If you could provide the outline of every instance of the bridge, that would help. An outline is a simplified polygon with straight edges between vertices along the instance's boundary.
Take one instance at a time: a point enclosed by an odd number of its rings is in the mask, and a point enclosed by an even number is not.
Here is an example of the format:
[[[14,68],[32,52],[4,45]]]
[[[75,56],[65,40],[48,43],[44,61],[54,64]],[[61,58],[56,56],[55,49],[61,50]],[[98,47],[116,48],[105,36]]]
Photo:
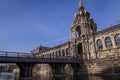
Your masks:
[[[21,80],[32,77],[32,70],[36,64],[42,63],[43,64],[48,64],[50,65],[52,69],[52,73],[55,74],[63,75],[64,74],[64,70],[65,64],[70,64],[74,66],[72,67],[76,67],[73,65],[78,64],[79,64],[83,62],[82,59],[83,58],[77,57],[69,57],[71,56],[67,57],[60,57],[56,56],[52,57],[41,57],[35,56],[31,53],[27,53],[13,52],[4,51],[0,51],[0,63],[16,63],[17,65],[20,69],[20,80]],[[76,68],[74,68],[75,70],[76,72]]]
[[[0,51],[0,63],[17,63],[15,64],[19,67],[20,71],[20,75],[19,79],[22,80],[32,80],[32,70],[36,64],[49,64],[52,70],[52,74],[54,75],[58,74],[56,75],[64,75],[64,68],[66,64],[70,64],[72,68],[73,72],[73,74],[76,74],[78,71],[80,67],[85,66],[84,64],[86,64],[86,63],[92,66],[94,63],[97,64],[99,65],[97,66],[102,66],[101,69],[104,67],[109,70],[109,68],[112,68],[112,73],[115,73],[117,70],[118,74],[120,70],[119,66],[120,62],[120,55],[118,56],[112,56],[108,58],[91,59],[87,60],[88,59],[83,59],[80,57],[69,57],[71,56],[61,57],[57,56],[43,57],[35,56],[31,53],[26,53],[12,52],[4,51]],[[118,67],[117,68],[117,69],[114,68]],[[116,65],[117,63],[117,67]]]

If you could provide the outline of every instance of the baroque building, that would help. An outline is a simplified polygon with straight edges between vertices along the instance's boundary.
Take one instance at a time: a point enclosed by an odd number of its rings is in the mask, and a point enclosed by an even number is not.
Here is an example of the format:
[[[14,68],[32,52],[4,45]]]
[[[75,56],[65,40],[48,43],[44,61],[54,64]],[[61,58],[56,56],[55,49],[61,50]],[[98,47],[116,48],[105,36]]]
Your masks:
[[[45,47],[41,45],[41,46],[33,50],[34,55],[36,55],[42,57],[57,57],[72,56],[76,57],[78,56],[84,59],[104,58],[114,55],[112,56],[118,56],[120,52],[120,26],[119,24],[114,26],[110,26],[110,27],[100,31],[97,31],[97,26],[93,19],[91,17],[90,13],[86,10],[85,9],[82,2],[79,5],[78,13],[75,15],[73,23],[71,29],[72,37],[71,41],[69,41],[63,44],[53,47]]]
[[[94,21],[90,14],[84,7],[82,2],[80,2],[78,12],[74,17],[74,20],[71,29],[72,36],[71,40],[63,44],[55,46],[56,47],[49,47],[41,46],[33,50],[33,52],[36,57],[52,58],[56,58],[73,57],[78,57],[83,59],[84,60],[90,60],[95,59],[116,57],[120,57],[120,24],[114,26],[110,26],[109,28],[104,29],[100,31],[97,31],[97,25]]]

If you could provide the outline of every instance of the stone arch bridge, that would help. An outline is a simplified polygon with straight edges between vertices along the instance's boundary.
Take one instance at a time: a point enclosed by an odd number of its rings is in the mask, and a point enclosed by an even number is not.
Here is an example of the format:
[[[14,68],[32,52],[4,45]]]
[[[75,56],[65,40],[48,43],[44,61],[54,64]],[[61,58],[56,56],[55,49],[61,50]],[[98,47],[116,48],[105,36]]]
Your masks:
[[[52,69],[52,72],[53,74],[64,75],[65,70],[64,69],[64,68],[66,64],[70,64],[73,70],[73,74],[75,74],[79,72],[80,74],[80,71],[83,75],[84,72],[87,72],[87,74],[92,74],[101,73],[101,72],[105,73],[108,72],[106,73],[117,74],[115,73],[120,74],[120,56],[114,57],[115,56],[108,58],[92,59],[84,59],[80,57],[69,57],[71,56],[67,57],[67,56],[62,58],[56,57],[48,57],[50,58],[44,57],[40,57],[34,56],[31,54],[27,53],[11,52],[4,51],[0,51],[0,63],[16,63],[20,69],[20,78],[18,79],[23,80],[28,80],[26,79],[30,80],[32,79],[32,70],[36,64],[49,64]],[[80,70],[81,68],[81,72]],[[30,77],[31,79],[29,79]]]
[[[55,58],[51,57],[47,58],[45,57],[41,57],[33,56],[32,54],[28,53],[11,52],[4,51],[0,51],[0,63],[16,63],[16,64],[20,69],[20,80],[26,79],[27,78],[31,78],[32,76],[32,70],[36,64],[49,64],[52,69],[52,73],[54,74],[63,75],[64,73],[64,68],[66,64],[69,64],[74,65],[73,66],[75,70],[75,66],[74,66],[75,64],[79,64],[83,62],[81,58],[77,57],[79,58],[72,57],[68,56],[70,57],[59,58],[57,57]],[[76,69],[75,71],[77,71]]]

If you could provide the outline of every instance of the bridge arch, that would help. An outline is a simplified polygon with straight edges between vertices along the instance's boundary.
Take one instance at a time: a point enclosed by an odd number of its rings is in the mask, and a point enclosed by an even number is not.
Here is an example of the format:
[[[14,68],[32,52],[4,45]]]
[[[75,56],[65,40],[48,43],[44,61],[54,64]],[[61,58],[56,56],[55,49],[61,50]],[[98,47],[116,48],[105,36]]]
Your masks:
[[[36,75],[44,74],[42,73],[44,72],[46,74],[52,74],[52,69],[50,65],[48,64],[36,64],[33,69],[33,73]]]
[[[65,67],[65,74],[71,75],[75,75],[78,74],[79,71],[81,66],[79,65],[81,64],[66,64]]]

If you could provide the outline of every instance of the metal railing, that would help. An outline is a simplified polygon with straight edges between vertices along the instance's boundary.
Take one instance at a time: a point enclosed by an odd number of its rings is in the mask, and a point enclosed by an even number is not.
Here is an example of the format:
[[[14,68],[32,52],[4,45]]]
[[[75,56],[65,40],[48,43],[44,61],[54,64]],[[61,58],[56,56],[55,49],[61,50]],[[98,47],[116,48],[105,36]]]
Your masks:
[[[0,52],[0,57],[7,57],[5,58],[9,57],[8,58],[12,57],[17,58],[26,58],[39,59],[51,59],[58,60],[62,59],[66,60],[64,59],[71,60],[79,60],[84,59],[82,57],[78,56],[74,57],[76,56],[54,56],[56,55],[52,56],[53,55],[49,56],[36,56],[31,53],[27,53],[15,52],[1,51]]]
[[[31,53],[27,53],[15,52],[4,51],[0,51],[0,57],[7,57],[5,58],[9,57],[20,58],[27,58],[40,59],[52,59],[57,60],[62,59],[66,59],[71,60],[69,59],[74,60],[72,59],[77,60],[75,59],[79,60],[83,60],[83,57],[79,56],[57,56],[53,55],[49,56],[36,56]],[[119,52],[114,55],[109,55],[105,57],[105,59],[115,58],[117,58],[115,59],[120,58],[120,52]],[[99,59],[103,59],[104,58],[99,58]],[[84,58],[84,60],[85,60],[85,59]]]
[[[32,53],[27,53],[15,52],[4,51],[0,51],[0,57],[25,57],[32,56]]]

